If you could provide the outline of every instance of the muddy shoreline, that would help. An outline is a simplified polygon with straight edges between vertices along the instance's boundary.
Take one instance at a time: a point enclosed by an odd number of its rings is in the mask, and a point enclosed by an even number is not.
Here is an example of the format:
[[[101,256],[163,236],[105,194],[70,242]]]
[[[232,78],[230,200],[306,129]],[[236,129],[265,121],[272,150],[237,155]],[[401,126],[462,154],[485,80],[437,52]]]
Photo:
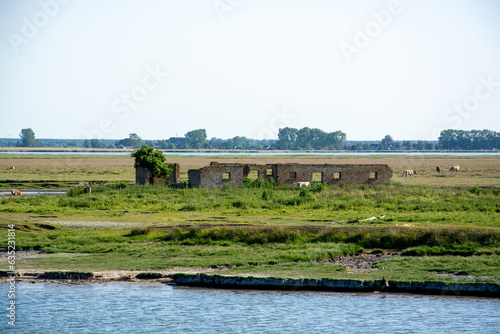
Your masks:
[[[384,279],[369,281],[342,279],[316,279],[239,276],[224,276],[215,273],[226,268],[190,268],[181,272],[174,269],[154,272],[132,271],[80,272],[44,271],[32,271],[18,272],[13,275],[9,272],[0,271],[0,283],[9,282],[14,275],[16,282],[40,283],[46,282],[70,284],[109,283],[117,282],[124,283],[153,283],[189,287],[225,289],[263,290],[290,291],[317,291],[340,292],[387,293],[398,293],[455,296],[469,296],[493,298],[500,298],[500,285],[489,283],[455,283],[433,282],[407,282],[389,281]]]
[[[276,290],[299,291],[319,291],[342,292],[363,292],[372,293],[376,292],[417,294],[459,296],[470,296],[494,298],[500,298],[500,285],[487,283],[454,283],[432,282],[408,282],[388,281],[384,279],[373,281],[365,281],[338,279],[303,279],[263,277],[251,277],[229,276],[198,274],[176,274],[169,276],[172,280],[171,285],[208,288],[239,289]]]

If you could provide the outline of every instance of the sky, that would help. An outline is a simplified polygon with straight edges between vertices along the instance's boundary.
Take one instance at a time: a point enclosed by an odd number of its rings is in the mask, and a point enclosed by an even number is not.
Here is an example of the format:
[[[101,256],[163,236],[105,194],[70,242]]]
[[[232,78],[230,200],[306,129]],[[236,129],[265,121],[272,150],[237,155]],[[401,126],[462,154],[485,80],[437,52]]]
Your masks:
[[[487,129],[500,132],[500,1],[492,0],[216,0],[0,0],[0,138],[18,138],[22,128],[32,128],[37,138],[122,139],[135,132],[144,139],[166,139],[196,129],[206,129],[208,137],[227,138],[238,136],[259,139],[276,139],[279,127],[318,128],[328,132],[340,130],[346,133],[348,140],[379,140],[388,134],[397,140],[409,139],[436,140],[443,129]]]

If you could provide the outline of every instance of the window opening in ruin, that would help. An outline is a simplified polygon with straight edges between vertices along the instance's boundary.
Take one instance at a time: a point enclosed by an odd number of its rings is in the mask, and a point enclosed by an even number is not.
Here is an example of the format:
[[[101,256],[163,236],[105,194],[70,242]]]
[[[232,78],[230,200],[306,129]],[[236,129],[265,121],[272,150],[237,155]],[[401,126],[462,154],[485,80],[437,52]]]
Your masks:
[[[296,179],[297,177],[297,173],[295,172],[289,172],[289,179]]]
[[[272,169],[266,169],[266,176],[271,177],[273,176],[273,172]]]
[[[251,171],[251,173],[250,171],[246,177],[250,179],[254,180],[258,179],[258,171]]]
[[[316,172],[312,173],[312,182],[323,182],[323,173],[321,172]]]
[[[377,172],[370,172],[370,177],[368,178],[373,179],[377,179]]]
[[[341,179],[341,172],[334,172],[333,175],[333,179]]]
[[[230,174],[228,171],[227,173],[225,172],[224,171],[222,179],[225,180],[230,180]]]

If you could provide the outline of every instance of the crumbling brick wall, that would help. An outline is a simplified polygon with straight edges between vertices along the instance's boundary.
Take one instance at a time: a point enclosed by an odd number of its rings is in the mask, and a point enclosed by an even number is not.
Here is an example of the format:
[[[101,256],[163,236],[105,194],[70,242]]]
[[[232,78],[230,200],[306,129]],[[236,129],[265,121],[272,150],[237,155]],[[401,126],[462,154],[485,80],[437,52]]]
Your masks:
[[[221,189],[225,185],[229,185],[234,187],[243,185],[243,178],[248,176],[253,171],[257,171],[258,178],[262,180],[273,178],[277,185],[290,184],[294,184],[298,182],[313,182],[313,173],[318,173],[322,178],[318,181],[324,184],[335,184],[339,185],[348,184],[365,184],[376,185],[389,184],[392,176],[392,171],[388,165],[376,164],[305,164],[270,164],[262,165],[252,164],[222,163],[212,162],[209,166],[196,170],[188,170],[189,183],[192,187],[215,188]]]
[[[176,163],[171,164],[172,169],[171,173],[168,178],[157,176],[153,178],[154,184],[168,185],[179,182],[180,170],[180,165]],[[142,167],[136,167],[136,184],[145,185],[150,184],[150,173],[149,169]]]
[[[297,164],[277,164],[276,185],[289,184],[293,184],[297,182],[312,182],[313,178],[313,173],[320,173],[321,177],[321,183],[328,185],[337,184],[335,185],[352,184],[367,184],[376,185],[389,184],[392,176],[392,171],[388,165],[376,164],[326,164],[320,165],[313,164],[309,165]]]
[[[216,162],[212,162],[210,165],[198,170],[189,170],[188,173],[189,182],[191,187],[200,187],[208,189],[214,188],[221,189],[224,185],[235,186],[239,186],[243,184],[243,174],[244,165],[238,164],[220,164]]]

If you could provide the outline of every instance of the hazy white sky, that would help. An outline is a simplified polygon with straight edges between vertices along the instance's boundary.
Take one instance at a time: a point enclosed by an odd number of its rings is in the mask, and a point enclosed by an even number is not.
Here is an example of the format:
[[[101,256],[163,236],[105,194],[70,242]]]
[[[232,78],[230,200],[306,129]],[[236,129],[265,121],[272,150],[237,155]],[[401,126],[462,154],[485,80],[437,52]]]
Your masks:
[[[278,127],[314,127],[330,132],[342,129],[350,140],[377,140],[390,133],[395,139],[437,139],[441,129],[486,129],[500,131],[500,0],[357,0],[63,0],[0,0],[0,137],[17,138],[21,129],[31,127],[38,138],[124,138],[134,131],[144,139],[164,139],[204,127],[209,137],[230,138],[238,135],[253,138],[277,138]]]

